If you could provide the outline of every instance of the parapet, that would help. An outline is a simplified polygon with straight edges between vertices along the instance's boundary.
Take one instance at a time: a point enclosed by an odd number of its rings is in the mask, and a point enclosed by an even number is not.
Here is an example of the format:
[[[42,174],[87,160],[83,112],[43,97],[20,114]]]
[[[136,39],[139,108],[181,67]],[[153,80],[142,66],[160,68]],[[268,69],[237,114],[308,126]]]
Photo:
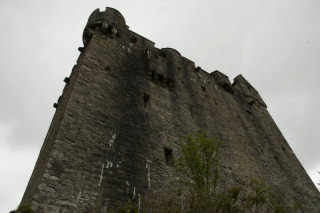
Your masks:
[[[213,72],[209,75],[213,76],[213,77],[218,85],[223,88],[229,92],[234,93],[233,88],[228,77],[224,74],[216,70],[216,71]]]
[[[234,89],[238,92],[238,94],[242,96],[246,101],[252,105],[263,106],[261,107],[267,108],[267,106],[261,97],[256,89],[240,74],[235,78],[234,77],[234,82],[232,85]]]
[[[88,43],[96,27],[98,27],[107,32],[113,33],[115,37],[116,36],[119,35],[119,31],[122,31],[123,28],[127,28],[125,20],[121,13],[115,9],[108,7],[103,11],[101,13],[99,9],[97,9],[90,15],[87,23],[83,33],[83,42],[85,47]]]
[[[130,54],[138,49],[141,51],[143,50],[147,59],[148,73],[148,78],[155,82],[166,82],[172,90],[175,81],[176,81],[174,72],[181,70],[181,66],[186,70],[193,71],[204,76],[207,76],[207,82],[211,82],[210,77],[220,87],[231,94],[240,97],[250,104],[265,108],[267,107],[259,94],[241,74],[237,76],[232,84],[229,79],[228,76],[216,70],[209,74],[209,73],[199,67],[195,66],[194,62],[183,56],[176,49],[170,48],[165,48],[159,49],[155,47],[153,42],[130,30],[126,23],[124,18],[120,12],[115,9],[107,7],[104,12],[97,9],[91,14],[83,33],[83,42],[85,47],[87,46],[92,36],[96,32],[107,36],[119,41],[123,47],[127,49]],[[170,61],[169,65],[164,61]],[[166,68],[170,65],[170,69]]]

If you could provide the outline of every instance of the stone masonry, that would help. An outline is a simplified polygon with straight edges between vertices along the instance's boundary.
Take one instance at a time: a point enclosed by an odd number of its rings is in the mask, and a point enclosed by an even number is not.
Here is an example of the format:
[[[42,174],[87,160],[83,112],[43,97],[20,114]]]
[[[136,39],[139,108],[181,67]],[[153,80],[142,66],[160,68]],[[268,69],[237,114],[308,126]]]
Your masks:
[[[221,156],[221,175],[225,184],[234,183],[237,178],[248,180],[252,177],[263,180],[271,186],[285,188],[288,200],[300,202],[304,211],[310,213],[320,212],[319,207],[320,196],[318,191],[297,159],[267,110],[267,106],[252,85],[241,75],[237,76],[231,84],[227,76],[218,71],[207,73],[177,51],[171,48],[157,49],[153,42],[129,30],[122,15],[115,9],[107,8],[102,12],[96,10],[91,14],[83,34],[84,47],[78,49],[81,53],[69,77],[65,79],[66,85],[62,95],[54,106],[57,108],[34,169],[21,203],[30,205],[38,212],[52,213],[75,212],[83,212],[95,208],[102,212],[119,201],[132,200],[139,203],[139,198],[148,190],[156,192],[164,192],[169,185],[174,185],[176,181],[175,169],[170,165],[171,158],[179,155],[178,141],[180,137],[198,130],[206,131],[222,141]]]

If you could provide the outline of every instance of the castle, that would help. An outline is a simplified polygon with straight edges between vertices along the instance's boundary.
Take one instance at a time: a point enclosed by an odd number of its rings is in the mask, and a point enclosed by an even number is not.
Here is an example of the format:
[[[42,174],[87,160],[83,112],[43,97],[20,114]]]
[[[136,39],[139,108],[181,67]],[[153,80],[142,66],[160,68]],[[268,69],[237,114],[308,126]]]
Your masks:
[[[284,138],[267,110],[267,106],[252,85],[241,75],[237,76],[231,84],[227,76],[218,71],[207,73],[177,51],[171,48],[157,49],[153,42],[129,30],[122,15],[115,9],[107,8],[102,12],[96,10],[91,14],[83,34],[84,47],[78,49],[81,53],[69,77],[64,80],[66,84],[62,95],[54,105],[56,111],[21,203],[31,205],[36,211],[49,213],[72,212],[83,212],[93,207],[103,212],[117,201],[136,200],[148,190],[163,191],[176,181],[175,169],[171,165],[172,158],[179,153],[178,138],[201,129],[222,140],[221,155],[221,173],[225,184],[233,183],[236,177],[244,180],[253,177],[261,179],[272,186],[285,188],[288,200],[299,201],[304,212],[319,212],[319,193]]]

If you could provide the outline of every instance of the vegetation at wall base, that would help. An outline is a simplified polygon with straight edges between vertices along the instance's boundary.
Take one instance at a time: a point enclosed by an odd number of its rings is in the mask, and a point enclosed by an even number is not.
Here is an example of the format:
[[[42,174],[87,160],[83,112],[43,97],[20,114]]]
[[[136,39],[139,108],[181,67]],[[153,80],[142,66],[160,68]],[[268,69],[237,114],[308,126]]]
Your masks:
[[[140,210],[138,206],[138,205],[135,204],[130,201],[126,202],[128,203],[123,204],[119,203],[115,209],[111,209],[106,212],[111,213],[139,213],[137,212],[142,213],[147,213],[143,210]]]
[[[15,210],[9,212],[11,213],[36,213],[31,207],[30,205],[21,205]]]
[[[285,200],[285,192],[274,189],[263,182],[252,178],[249,182],[224,188],[219,185],[220,178],[219,171],[219,151],[221,143],[214,137],[208,137],[206,133],[198,131],[195,135],[188,135],[180,141],[182,156],[174,161],[177,172],[188,178],[182,182],[182,187],[176,191],[170,196],[155,195],[147,192],[143,200],[143,211],[137,207],[133,210],[131,205],[124,204],[119,210],[115,210],[111,213],[136,213],[140,212],[155,213],[296,213],[300,212],[300,207],[298,203],[291,204]]]
[[[181,187],[177,190],[170,190],[171,194],[165,193],[155,193],[148,191],[143,197],[139,205],[130,201],[123,204],[119,203],[114,209],[108,209],[107,213],[296,213],[301,212],[300,207],[298,203],[289,203],[286,199],[286,194],[284,190],[274,189],[263,182],[252,178],[249,182],[242,182],[232,186],[226,187],[220,185],[219,162],[219,153],[221,142],[214,137],[208,137],[206,133],[198,131],[195,135],[188,135],[180,140],[181,156],[175,159],[174,163],[176,170],[181,176],[186,177],[181,182]],[[30,206],[20,206],[17,210],[11,212],[18,213],[35,213]],[[91,208],[92,213],[100,212]]]

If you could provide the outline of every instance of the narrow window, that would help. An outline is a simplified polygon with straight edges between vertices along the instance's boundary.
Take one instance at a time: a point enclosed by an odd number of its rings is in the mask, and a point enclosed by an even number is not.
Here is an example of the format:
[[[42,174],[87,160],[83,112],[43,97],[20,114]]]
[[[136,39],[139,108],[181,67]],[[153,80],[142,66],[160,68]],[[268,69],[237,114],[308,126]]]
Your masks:
[[[193,106],[191,105],[189,105],[189,110],[192,115],[192,110]]]
[[[130,40],[131,43],[136,43],[137,42],[137,38],[135,37],[131,37]]]
[[[174,80],[170,78],[167,78],[167,85],[170,85],[168,86],[173,87],[174,83]],[[182,83],[183,85],[183,81],[181,81]]]
[[[161,83],[163,80],[163,76],[161,75],[160,74],[158,78]]]
[[[282,149],[287,155],[286,150],[282,145],[281,147]]]
[[[213,98],[216,105],[218,105],[218,104],[215,98]]]
[[[172,165],[172,150],[167,148],[164,148],[165,160],[166,165]]]
[[[150,97],[150,96],[144,93],[144,108],[147,108]]]

